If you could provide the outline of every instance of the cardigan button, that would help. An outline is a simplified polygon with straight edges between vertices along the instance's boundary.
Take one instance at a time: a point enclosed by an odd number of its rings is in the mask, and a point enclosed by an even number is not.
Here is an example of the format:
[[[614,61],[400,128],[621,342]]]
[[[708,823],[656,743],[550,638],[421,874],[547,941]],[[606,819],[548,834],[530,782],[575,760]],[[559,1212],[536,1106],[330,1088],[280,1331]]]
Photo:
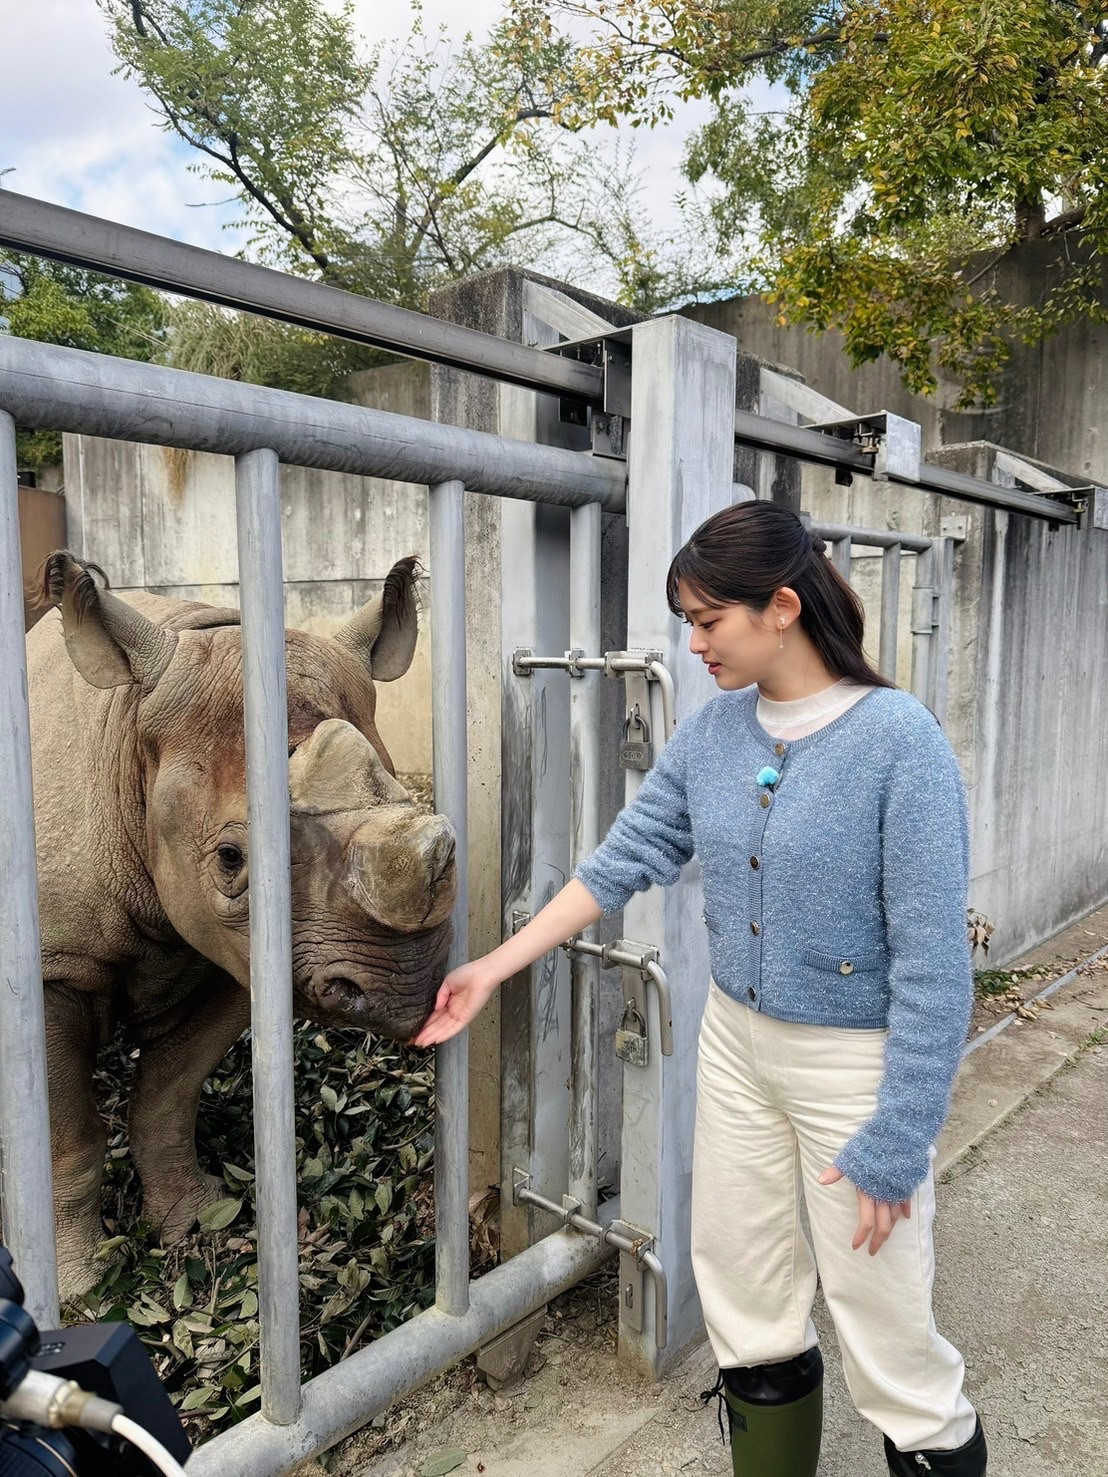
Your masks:
[[[854,964],[848,960],[844,960],[839,967],[840,973],[845,976],[851,975],[854,971]]]
[[[751,868],[757,871],[760,867],[760,861],[757,855],[750,857],[750,864]]]
[[[763,792],[760,797],[760,804],[762,808],[769,808],[772,802],[772,798],[770,794]]]
[[[754,1001],[757,997],[757,990],[753,987],[748,987],[747,993],[750,1000]]]
[[[760,928],[757,922],[751,922],[750,926],[752,934],[756,936],[760,934]]]
[[[786,752],[786,745],[783,743],[777,743],[775,746],[774,751],[777,756],[783,756]]]

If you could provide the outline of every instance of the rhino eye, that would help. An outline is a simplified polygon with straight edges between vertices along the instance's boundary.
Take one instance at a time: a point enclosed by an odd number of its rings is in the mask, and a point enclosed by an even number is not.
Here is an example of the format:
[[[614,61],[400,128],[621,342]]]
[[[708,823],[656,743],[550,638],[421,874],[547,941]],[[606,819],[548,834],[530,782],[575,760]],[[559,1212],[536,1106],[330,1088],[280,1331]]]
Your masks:
[[[236,846],[224,843],[217,848],[217,856],[220,864],[228,873],[234,873],[241,869],[244,859],[242,851]]]

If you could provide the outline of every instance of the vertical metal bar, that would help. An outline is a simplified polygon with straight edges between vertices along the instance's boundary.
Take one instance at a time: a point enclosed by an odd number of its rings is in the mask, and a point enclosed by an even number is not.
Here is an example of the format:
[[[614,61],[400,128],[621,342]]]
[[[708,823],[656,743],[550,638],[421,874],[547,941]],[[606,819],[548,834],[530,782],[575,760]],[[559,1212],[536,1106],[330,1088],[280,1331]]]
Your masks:
[[[952,605],[954,542],[951,538],[941,538],[935,551],[936,558],[935,581],[938,596],[935,633],[932,644],[931,676],[932,688],[932,710],[940,723],[945,723],[949,680],[951,609]]]
[[[448,816],[456,832],[458,890],[452,918],[454,934],[448,963],[453,967],[468,958],[467,817],[467,751],[464,488],[458,480],[430,487],[430,551],[432,590],[432,717],[434,797],[436,810]],[[435,1192],[436,1216],[436,1305],[441,1312],[460,1317],[469,1310],[469,1250],[468,1193],[469,1164],[468,1031],[436,1048],[436,1125]]]
[[[569,1194],[580,1202],[587,1217],[593,1218],[597,1203],[598,1115],[598,1022],[600,966],[596,956],[573,954],[571,962],[571,989],[572,993]],[[570,680],[570,714],[571,868],[591,854],[599,843],[600,783],[600,679],[596,673]],[[570,646],[598,656],[601,644],[601,508],[594,503],[572,510],[570,530]],[[583,936],[594,943],[598,938],[595,924]]]
[[[259,1305],[262,1415],[276,1424],[291,1424],[300,1413],[299,1326],[296,1173],[293,1094],[291,893],[286,678],[279,462],[273,450],[258,450],[236,457],[236,507],[242,631],[245,729],[250,853],[250,971],[259,1265]]]
[[[922,702],[931,705],[931,660],[933,640],[933,574],[935,554],[933,545],[917,554],[913,600],[912,631],[913,635],[911,685],[912,692]]]
[[[629,445],[627,647],[657,651],[675,678],[678,721],[716,694],[706,668],[689,655],[684,630],[665,607],[665,575],[673,554],[708,516],[731,503],[734,472],[732,449],[712,428],[727,423],[736,399],[735,339],[682,318],[669,316],[633,327],[632,434]],[[620,1299],[619,1353],[621,1358],[658,1379],[677,1354],[702,1335],[703,1321],[691,1267],[688,1191],[696,1100],[697,1021],[707,997],[710,970],[706,932],[700,924],[703,902],[698,876],[691,870],[674,887],[637,893],[623,910],[623,935],[655,945],[682,1007],[673,1020],[673,1055],[661,1058],[657,992],[647,999],[648,1057],[646,1067],[624,1065],[621,1158],[621,1218],[653,1234],[670,1289],[668,1351],[656,1347],[653,1309],[648,1304],[640,1324],[637,1309]]]
[[[849,536],[832,541],[832,563],[843,579],[849,582],[851,570],[851,540]]]
[[[882,571],[880,627],[879,668],[883,675],[896,682],[901,558],[901,544],[895,543],[884,549],[882,557]]]
[[[12,415],[0,409],[0,765],[0,981],[0,1202],[3,1208],[3,1237],[25,1291],[27,1309],[41,1326],[57,1327],[58,1308],[43,995],[40,945],[26,661],[24,633],[15,432]]]

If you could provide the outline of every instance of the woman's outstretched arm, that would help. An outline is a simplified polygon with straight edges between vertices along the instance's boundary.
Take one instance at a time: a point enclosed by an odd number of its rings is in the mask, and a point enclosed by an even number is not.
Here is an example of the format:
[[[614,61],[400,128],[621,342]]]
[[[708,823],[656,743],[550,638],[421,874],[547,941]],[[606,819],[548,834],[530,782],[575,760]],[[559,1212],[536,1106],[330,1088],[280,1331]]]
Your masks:
[[[446,1041],[466,1027],[476,1016],[500,984],[602,917],[600,905],[583,883],[575,879],[569,882],[529,923],[487,955],[453,969],[440,986],[433,1011],[412,1043],[418,1046],[430,1046]]]

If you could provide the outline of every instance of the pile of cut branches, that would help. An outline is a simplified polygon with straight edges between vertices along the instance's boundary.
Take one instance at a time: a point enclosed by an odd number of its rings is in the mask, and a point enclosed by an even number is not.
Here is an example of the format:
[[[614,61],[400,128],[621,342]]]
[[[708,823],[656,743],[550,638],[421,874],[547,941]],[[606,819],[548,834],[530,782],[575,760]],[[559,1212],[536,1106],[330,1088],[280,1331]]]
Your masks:
[[[434,1295],[433,1130],[433,1062],[431,1056],[351,1030],[327,1030],[301,1022],[295,1032],[296,1108],[302,1373],[306,1379],[429,1305]],[[176,1247],[161,1248],[153,1228],[136,1219],[142,1195],[127,1148],[126,1113],[133,1063],[121,1048],[107,1052],[97,1078],[97,1096],[110,1124],[104,1203],[109,1236],[101,1248],[105,1275],[71,1315],[133,1323],[195,1439],[249,1415],[258,1403],[258,1275],[249,1036],[238,1042],[205,1087],[197,1133],[202,1167],[222,1178],[227,1194],[206,1208],[200,1226]]]

